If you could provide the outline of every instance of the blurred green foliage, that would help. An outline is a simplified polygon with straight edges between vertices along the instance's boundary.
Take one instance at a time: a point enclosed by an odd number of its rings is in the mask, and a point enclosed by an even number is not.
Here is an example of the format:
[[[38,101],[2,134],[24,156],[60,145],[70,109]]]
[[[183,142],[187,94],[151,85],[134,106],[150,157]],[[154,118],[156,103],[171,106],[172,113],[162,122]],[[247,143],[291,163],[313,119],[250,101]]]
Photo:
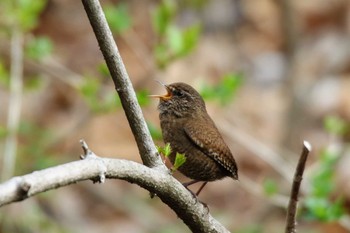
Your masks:
[[[151,135],[154,141],[155,140],[161,140],[162,138],[162,133],[159,127],[154,124],[150,122],[147,122],[147,125]]]
[[[318,160],[317,169],[313,170],[311,175],[310,190],[303,200],[302,205],[301,214],[304,219],[320,221],[325,222],[336,221],[343,217],[346,212],[343,198],[339,194],[335,192],[335,182],[334,177],[335,167],[341,156],[340,152],[336,151],[330,147],[322,150],[319,155]],[[327,116],[324,120],[324,128],[328,133],[340,137],[347,133],[349,128],[349,124],[339,117],[333,116]],[[266,196],[272,196],[278,192],[278,185],[273,179],[266,179],[263,184],[264,189]]]
[[[30,91],[35,91],[41,88],[43,83],[43,80],[41,76],[39,75],[32,75],[31,77],[27,76],[25,80],[24,81],[24,86],[25,90]]]
[[[5,138],[8,134],[8,130],[7,129],[4,125],[0,125],[0,139],[1,139]]]
[[[171,25],[172,21],[176,14],[177,10],[177,4],[172,0],[163,0],[155,9],[153,13],[152,24],[153,22],[153,27],[155,31],[159,36],[163,36],[166,34],[167,28]]]
[[[257,225],[248,225],[250,226],[246,226],[234,232],[239,233],[263,233],[262,227]]]
[[[308,219],[318,220],[323,221],[335,221],[342,217],[345,212],[344,203],[341,197],[333,197],[335,188],[334,173],[336,163],[339,159],[339,155],[329,150],[323,150],[320,155],[320,165],[312,176],[311,183],[311,192],[305,198],[304,203],[305,209],[304,216]]]
[[[32,37],[28,42],[26,45],[25,49],[25,53],[27,57],[36,60],[40,60],[51,54],[53,49],[53,45],[50,39],[46,37]]]
[[[268,196],[272,196],[278,192],[279,191],[278,189],[278,185],[276,181],[272,179],[268,179],[270,178],[266,179],[265,179],[263,183],[263,187],[264,193]]]
[[[0,58],[0,85],[1,85],[7,88],[9,87],[9,74],[8,70],[5,66],[2,60]]]
[[[48,144],[49,146],[53,135],[51,131],[47,129],[41,127],[37,124],[32,122],[22,120],[20,125],[18,134],[21,142],[21,147],[19,147],[19,156],[17,156],[18,161],[17,163],[16,170],[17,174],[21,174],[24,172],[30,172],[36,170],[40,170],[52,166],[57,165],[59,157],[54,155],[53,151],[49,151]]]
[[[221,81],[217,84],[213,86],[214,85],[208,85],[204,84],[201,89],[200,93],[204,99],[211,100],[217,100],[222,106],[226,105],[232,101],[232,99],[237,92],[238,90],[241,86],[243,82],[243,78],[241,74],[236,74],[228,73],[221,78]]]
[[[110,76],[109,70],[106,63],[104,61],[98,65],[97,68],[98,72],[104,77],[105,77],[109,78]]]
[[[83,98],[91,110],[96,113],[104,113],[113,111],[117,108],[121,107],[121,103],[119,97],[115,91],[105,91],[100,80],[94,77],[86,77],[84,80],[83,84],[80,86],[79,90]]]
[[[178,12],[178,6],[176,1],[172,0],[164,0],[154,9],[152,16],[152,24],[158,41],[154,49],[154,54],[156,63],[159,68],[164,69],[171,62],[177,59],[185,56],[192,52],[196,46],[198,42],[199,37],[201,30],[200,24],[192,25],[184,29],[180,29],[175,23],[175,19]]]
[[[15,26],[20,27],[21,31],[26,32],[32,29],[36,26],[38,21],[39,15],[45,6],[47,2],[46,0],[36,0],[34,1],[30,0],[2,0],[0,3],[0,12],[2,24],[6,26],[5,28],[8,30]]]
[[[111,4],[105,5],[103,6],[104,12],[108,23],[112,32],[119,34],[121,34],[132,26],[132,19],[129,14],[128,7],[125,3],[120,3],[116,5],[109,5]]]
[[[337,116],[332,115],[330,116],[326,116],[324,120],[324,127],[329,133],[341,136],[348,132],[350,127],[350,124],[341,118]]]
[[[150,99],[149,95],[150,95],[149,91],[145,89],[141,90],[137,90],[136,93],[137,99],[141,107],[144,106],[145,106],[149,105],[150,101]]]
[[[35,36],[30,33],[37,25],[40,14],[48,2],[45,0],[30,1],[32,0],[4,0],[0,2],[0,15],[1,25],[0,30],[4,31],[6,36],[12,35],[13,30],[19,30],[26,38],[23,45],[24,54],[25,58],[35,60],[41,60],[51,54],[53,50],[53,44],[49,38],[45,37]],[[0,62],[0,84],[8,88],[10,80],[9,79],[10,76],[7,65],[6,67],[1,59]],[[34,89],[40,87],[40,78],[36,77],[33,77],[24,79],[24,89]]]
[[[1,225],[1,232],[14,233],[44,232],[47,233],[73,233],[67,226],[66,228],[58,221],[53,221],[52,215],[47,213],[47,209],[43,212],[43,205],[36,204],[32,202],[27,204],[26,208],[22,208],[20,212],[16,214],[14,218],[4,218],[4,215],[8,214],[7,210],[0,213]],[[45,204],[47,198],[44,196],[52,196],[51,193],[44,193],[40,196],[40,200]]]
[[[336,196],[334,175],[335,167],[340,157],[340,152],[333,150],[330,148],[326,148],[321,151],[319,158],[319,165],[312,175],[311,182],[311,190],[309,195],[305,198],[304,205],[305,208],[303,214],[307,219],[317,220],[326,222],[339,220],[345,213],[343,197]],[[324,120],[324,128],[329,133],[340,137],[347,133],[349,128],[349,124],[338,116],[327,116]]]

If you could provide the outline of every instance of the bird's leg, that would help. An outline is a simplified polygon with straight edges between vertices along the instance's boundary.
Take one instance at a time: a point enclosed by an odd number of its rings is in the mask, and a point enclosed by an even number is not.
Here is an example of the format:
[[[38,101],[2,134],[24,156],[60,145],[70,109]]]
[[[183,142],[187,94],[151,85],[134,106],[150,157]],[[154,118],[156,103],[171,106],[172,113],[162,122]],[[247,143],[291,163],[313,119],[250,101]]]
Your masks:
[[[196,180],[194,180],[187,182],[181,184],[192,194],[192,195],[195,199],[197,197],[196,194],[191,191],[188,187],[189,186],[193,184],[200,182]]]
[[[192,195],[196,197],[197,196],[198,196],[200,192],[201,192],[204,187],[208,182],[206,181],[203,183],[195,194],[187,187],[189,186],[196,183],[201,182],[197,180],[193,180],[188,182],[182,183],[185,188],[189,190],[192,194]]]
[[[209,213],[209,208],[207,204],[203,202],[198,199],[198,196],[201,191],[208,182],[207,181],[202,184],[199,189],[196,193],[194,193],[187,187],[189,186],[196,183],[200,182],[201,181],[193,180],[188,182],[182,183],[185,188],[192,194],[193,198],[194,198],[202,204],[208,211]]]
[[[207,183],[209,182],[205,181],[200,187],[196,194],[197,197]]]
[[[196,183],[201,182],[197,180],[193,180],[188,182],[182,183],[183,186],[187,188],[189,186]]]

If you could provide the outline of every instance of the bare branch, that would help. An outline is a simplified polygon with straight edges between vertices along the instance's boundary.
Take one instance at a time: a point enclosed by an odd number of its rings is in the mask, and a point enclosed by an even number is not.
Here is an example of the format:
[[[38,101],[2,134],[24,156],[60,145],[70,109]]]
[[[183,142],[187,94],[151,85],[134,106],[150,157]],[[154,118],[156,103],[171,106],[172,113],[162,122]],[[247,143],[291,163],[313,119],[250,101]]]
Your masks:
[[[60,187],[86,180],[90,180],[103,182],[102,177],[125,180],[131,183],[135,183],[155,194],[165,203],[175,211],[176,213],[193,232],[228,232],[225,228],[210,215],[208,209],[195,199],[182,184],[170,175],[159,170],[150,168],[135,162],[126,160],[101,158],[96,155],[87,147],[86,143],[82,141],[84,152],[83,160],[69,163],[38,171],[19,177],[15,177],[0,185],[0,207],[15,201],[20,201],[37,194]]]
[[[165,167],[160,158],[151,137],[145,121],[143,117],[141,109],[137,101],[136,95],[133,88],[120,55],[118,49],[108,25],[101,6],[98,0],[82,0],[85,10],[87,14],[103,55],[105,59],[120,99],[134,136],[143,162],[146,166],[153,167],[160,166],[165,172]]]
[[[21,31],[18,26],[14,26],[12,30],[11,43],[11,66],[10,89],[11,93],[10,97],[8,117],[7,122],[7,126],[8,134],[6,138],[3,161],[1,179],[6,180],[12,176],[15,165],[17,150],[17,133],[19,125],[21,112],[22,103],[23,75],[23,36]]]
[[[291,192],[289,203],[287,211],[287,216],[285,232],[288,233],[295,233],[296,231],[296,215],[298,200],[298,196],[302,180],[306,162],[310,151],[312,150],[310,143],[306,141],[304,141],[303,145],[303,149],[299,160],[296,169],[294,176]]]
[[[97,0],[82,0],[86,11],[109,69],[117,91],[120,97],[125,112],[139,149],[144,165],[125,160],[100,158],[92,152],[84,141],[81,141],[84,152],[81,161],[73,162],[31,173],[20,177],[15,177],[0,185],[0,206],[13,202],[22,200],[42,192],[61,187],[84,180],[91,180],[103,183],[106,178],[115,178],[125,180],[131,183],[135,183],[156,195],[176,213],[193,232],[227,232],[229,231],[211,216],[207,207],[202,204],[179,182],[169,174],[168,170],[162,161],[155,147],[144,119],[134,91],[111,33],[109,29],[101,7]]]

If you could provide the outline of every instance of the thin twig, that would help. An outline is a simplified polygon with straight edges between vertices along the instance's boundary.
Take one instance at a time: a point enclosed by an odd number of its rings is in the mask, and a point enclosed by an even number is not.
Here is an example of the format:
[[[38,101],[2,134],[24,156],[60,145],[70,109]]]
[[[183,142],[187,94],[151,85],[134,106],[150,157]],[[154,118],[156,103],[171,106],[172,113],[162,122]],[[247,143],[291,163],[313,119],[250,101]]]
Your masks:
[[[10,96],[8,117],[7,122],[7,126],[8,134],[6,138],[2,170],[2,180],[6,180],[13,175],[15,164],[17,149],[17,133],[20,120],[21,108],[22,104],[23,74],[23,36],[21,31],[18,27],[14,27],[12,31],[11,46],[11,60],[10,83]]]
[[[286,225],[285,232],[288,233],[295,233],[296,231],[296,215],[298,200],[298,198],[300,187],[302,180],[306,162],[310,151],[312,150],[310,143],[306,141],[304,141],[303,145],[303,149],[295,172],[291,191],[289,203],[287,211]]]
[[[145,121],[135,93],[123,63],[116,44],[106,20],[103,10],[98,0],[82,0],[86,12],[90,21],[90,23],[93,29],[102,53],[105,59],[116,89],[118,93],[127,118],[137,144],[143,162],[146,166],[153,167],[160,167],[164,172],[167,170],[158,154]]]

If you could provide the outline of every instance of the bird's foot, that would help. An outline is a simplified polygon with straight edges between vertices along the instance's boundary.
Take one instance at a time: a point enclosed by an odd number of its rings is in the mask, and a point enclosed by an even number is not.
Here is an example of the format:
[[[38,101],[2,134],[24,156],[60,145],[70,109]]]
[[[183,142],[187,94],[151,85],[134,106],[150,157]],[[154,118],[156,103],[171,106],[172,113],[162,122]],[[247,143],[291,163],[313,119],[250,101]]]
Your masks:
[[[196,203],[201,203],[207,210],[209,214],[209,209],[208,205],[200,200],[199,200],[198,196],[199,194],[207,183],[207,181],[202,184],[196,193],[195,193],[187,187],[198,182],[199,182],[201,181],[193,180],[188,182],[182,183],[185,188],[191,193],[193,198],[195,199]]]
[[[188,188],[188,186],[189,186],[198,182],[200,181],[194,180],[187,182],[181,184],[192,194],[193,198],[196,198],[197,200],[197,194],[193,192],[193,191]]]

